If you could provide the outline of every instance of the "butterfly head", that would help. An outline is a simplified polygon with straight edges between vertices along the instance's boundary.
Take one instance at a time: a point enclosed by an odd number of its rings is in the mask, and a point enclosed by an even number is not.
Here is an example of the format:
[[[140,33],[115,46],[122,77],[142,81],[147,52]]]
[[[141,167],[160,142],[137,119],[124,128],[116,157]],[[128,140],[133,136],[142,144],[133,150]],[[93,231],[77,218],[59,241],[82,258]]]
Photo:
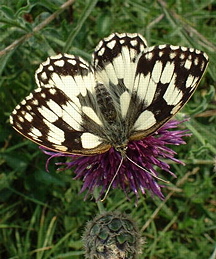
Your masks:
[[[120,153],[121,156],[124,160],[127,156],[126,155],[126,150],[127,152],[128,146],[126,145],[119,145],[118,147],[118,145],[114,147],[116,151]]]

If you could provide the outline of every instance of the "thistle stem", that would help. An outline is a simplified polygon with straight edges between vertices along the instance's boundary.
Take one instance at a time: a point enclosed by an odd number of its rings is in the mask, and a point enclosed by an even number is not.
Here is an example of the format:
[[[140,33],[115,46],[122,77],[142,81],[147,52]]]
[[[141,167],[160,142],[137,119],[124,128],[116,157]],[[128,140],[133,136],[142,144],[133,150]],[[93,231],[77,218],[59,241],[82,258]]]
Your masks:
[[[95,199],[97,205],[100,213],[102,213],[106,211],[106,210],[104,206],[99,197],[100,197],[99,193],[99,189],[98,188],[94,188],[93,195]]]

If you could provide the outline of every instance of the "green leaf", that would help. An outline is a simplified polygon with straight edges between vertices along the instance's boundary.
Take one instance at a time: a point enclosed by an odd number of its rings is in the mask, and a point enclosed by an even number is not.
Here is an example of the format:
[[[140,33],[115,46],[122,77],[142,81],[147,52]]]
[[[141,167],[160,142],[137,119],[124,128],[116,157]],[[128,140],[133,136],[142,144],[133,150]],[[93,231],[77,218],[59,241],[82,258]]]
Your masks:
[[[97,28],[99,29],[97,29],[99,37],[102,37],[107,36],[108,32],[109,33],[111,26],[112,22],[112,18],[111,13],[107,12],[103,12],[98,18],[97,21]]]
[[[14,12],[10,7],[3,5],[1,6],[0,7],[0,12],[2,12],[5,17],[11,20],[15,20]]]
[[[16,153],[13,154],[12,151],[10,154],[6,153],[2,153],[0,154],[0,158],[5,160],[8,166],[10,166],[13,170],[18,171],[25,171],[28,165],[27,159],[26,159],[22,153],[21,154],[16,152]]]

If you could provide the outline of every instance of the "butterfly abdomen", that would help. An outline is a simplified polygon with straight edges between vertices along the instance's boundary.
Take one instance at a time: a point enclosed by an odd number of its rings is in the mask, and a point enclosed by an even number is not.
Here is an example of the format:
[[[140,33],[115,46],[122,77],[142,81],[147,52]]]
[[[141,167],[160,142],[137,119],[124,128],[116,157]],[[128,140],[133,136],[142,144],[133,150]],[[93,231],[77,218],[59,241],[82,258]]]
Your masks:
[[[102,117],[110,124],[114,124],[112,123],[116,122],[117,116],[117,112],[115,108],[113,100],[109,93],[103,84],[100,83],[99,82],[95,88],[96,92],[96,98]]]

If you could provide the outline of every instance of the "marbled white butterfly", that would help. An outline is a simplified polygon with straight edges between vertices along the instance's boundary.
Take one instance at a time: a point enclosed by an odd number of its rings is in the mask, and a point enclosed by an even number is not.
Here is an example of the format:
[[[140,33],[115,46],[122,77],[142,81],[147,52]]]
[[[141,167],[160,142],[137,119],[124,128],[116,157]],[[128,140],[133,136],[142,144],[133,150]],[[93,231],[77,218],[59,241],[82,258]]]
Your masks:
[[[93,60],[91,65],[81,58],[77,56],[66,54],[60,54],[48,58],[37,70],[35,76],[38,87],[15,108],[10,117],[10,122],[17,131],[29,139],[46,148],[57,152],[87,155],[93,155],[105,152],[113,147],[123,155],[129,141],[142,139],[156,131],[180,110],[189,99],[195,90],[206,68],[208,61],[207,55],[201,51],[191,48],[168,45],[163,45],[148,47],[145,39],[140,34],[122,33],[123,34],[113,33],[98,44],[93,55]]]

